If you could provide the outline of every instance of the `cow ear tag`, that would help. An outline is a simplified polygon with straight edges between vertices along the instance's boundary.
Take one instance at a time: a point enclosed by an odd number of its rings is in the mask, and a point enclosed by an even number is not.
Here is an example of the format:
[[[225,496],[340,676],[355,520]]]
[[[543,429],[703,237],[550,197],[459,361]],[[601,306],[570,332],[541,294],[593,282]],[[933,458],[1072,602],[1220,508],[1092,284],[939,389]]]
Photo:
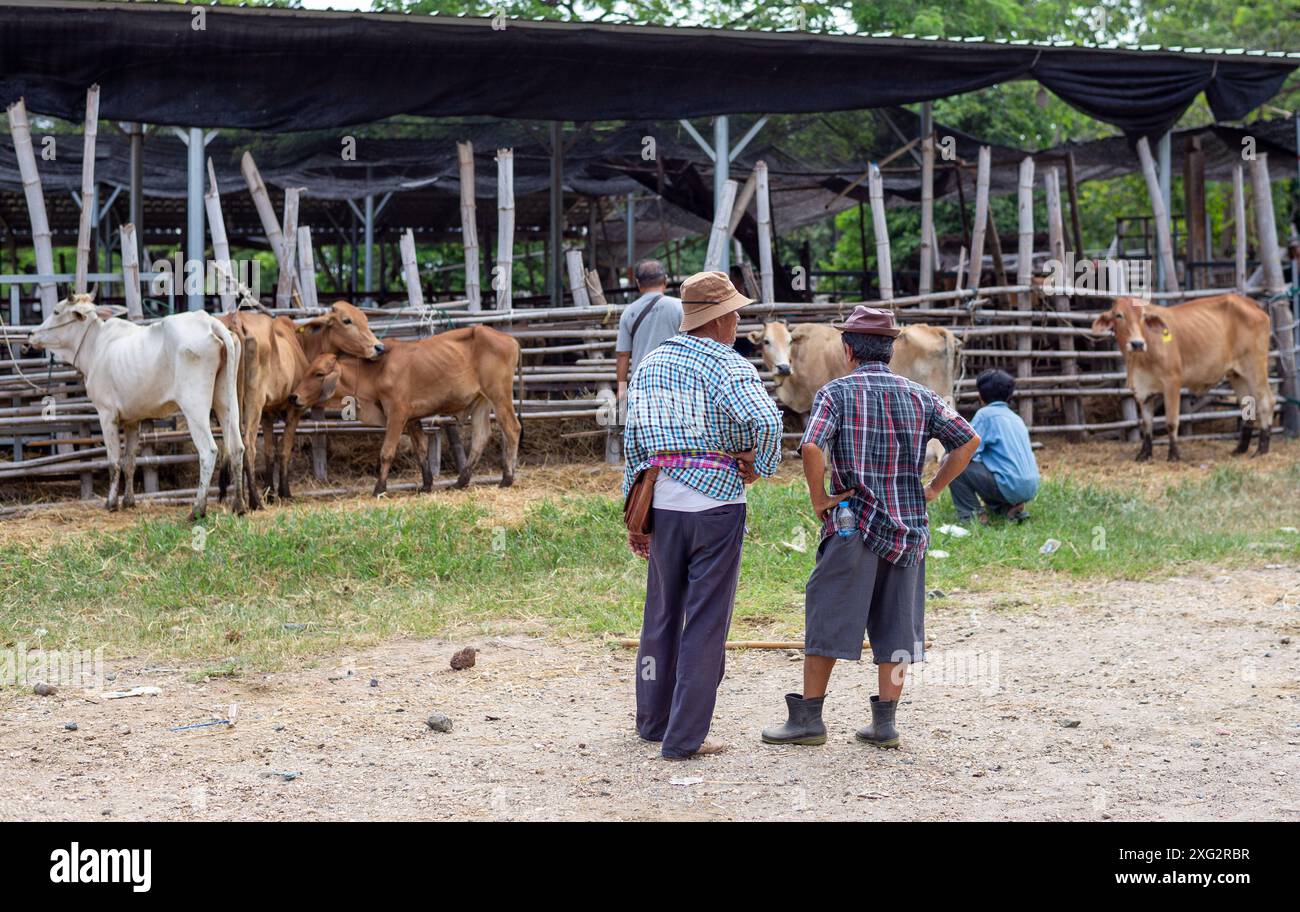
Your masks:
[[[1167,327],[1165,327],[1162,332],[1162,340],[1167,343],[1171,342],[1173,337],[1171,330]]]

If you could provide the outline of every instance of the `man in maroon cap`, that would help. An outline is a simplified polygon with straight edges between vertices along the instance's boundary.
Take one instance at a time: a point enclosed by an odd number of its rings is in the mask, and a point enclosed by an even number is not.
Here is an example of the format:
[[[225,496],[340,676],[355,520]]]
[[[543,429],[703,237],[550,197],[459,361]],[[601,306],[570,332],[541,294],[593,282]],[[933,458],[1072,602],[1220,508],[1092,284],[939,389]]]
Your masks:
[[[841,331],[846,360],[855,369],[818,390],[801,444],[804,470],[814,511],[824,523],[816,564],[806,587],[803,693],[786,695],[788,722],[763,730],[762,740],[773,744],[823,744],[827,736],[821,716],[828,682],[836,659],[860,660],[864,633],[868,635],[878,673],[879,694],[871,697],[872,723],[856,733],[857,740],[888,749],[899,745],[894,715],[908,665],[924,657],[924,559],[929,540],[927,506],[965,468],[980,443],[971,426],[931,390],[888,369],[897,335],[892,313],[859,305],[846,323],[833,325]],[[922,485],[921,472],[930,438],[938,439],[948,452],[931,484]],[[832,477],[830,494],[824,482],[828,456]]]

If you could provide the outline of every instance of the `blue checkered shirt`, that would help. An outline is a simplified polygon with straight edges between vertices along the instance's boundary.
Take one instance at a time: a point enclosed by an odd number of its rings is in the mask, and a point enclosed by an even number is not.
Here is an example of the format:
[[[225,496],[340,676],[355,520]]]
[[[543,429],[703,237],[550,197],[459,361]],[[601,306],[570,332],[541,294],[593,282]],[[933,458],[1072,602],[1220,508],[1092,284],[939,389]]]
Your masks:
[[[782,417],[752,364],[732,348],[710,339],[679,333],[648,353],[639,365],[629,389],[624,444],[626,467],[623,488],[625,496],[636,476],[655,454],[682,451],[734,452],[752,449],[755,454],[755,467],[760,476],[774,475],[781,456]],[[743,495],[744,485],[735,469],[667,467],[660,470],[675,480],[717,500],[736,500]]]

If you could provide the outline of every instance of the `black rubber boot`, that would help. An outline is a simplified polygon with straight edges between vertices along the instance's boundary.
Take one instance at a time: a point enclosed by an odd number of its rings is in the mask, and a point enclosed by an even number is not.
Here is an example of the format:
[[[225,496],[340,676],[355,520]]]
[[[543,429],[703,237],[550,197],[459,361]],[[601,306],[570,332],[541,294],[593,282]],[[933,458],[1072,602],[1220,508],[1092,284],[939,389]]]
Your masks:
[[[878,696],[871,696],[872,723],[858,730],[855,735],[856,740],[882,748],[898,748],[900,743],[898,732],[895,726],[895,715],[898,701],[881,702]]]
[[[801,694],[790,693],[785,695],[788,711],[788,719],[786,723],[764,729],[761,736],[764,743],[774,744],[822,745],[827,741],[826,730],[821,717],[825,696],[804,701]]]

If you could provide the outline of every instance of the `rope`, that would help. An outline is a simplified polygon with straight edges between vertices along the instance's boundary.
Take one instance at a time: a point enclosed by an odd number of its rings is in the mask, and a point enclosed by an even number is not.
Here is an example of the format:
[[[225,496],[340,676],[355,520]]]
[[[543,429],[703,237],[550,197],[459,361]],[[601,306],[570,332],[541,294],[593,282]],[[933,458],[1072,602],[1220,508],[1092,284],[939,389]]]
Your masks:
[[[47,377],[47,386],[43,388],[32,382],[22,370],[18,363],[19,359],[13,349],[8,333],[4,331],[10,328],[0,313],[0,332],[4,332],[4,340],[16,373],[27,384],[36,391],[48,394],[49,390],[49,384],[52,380],[53,354],[47,355],[49,366]]]

